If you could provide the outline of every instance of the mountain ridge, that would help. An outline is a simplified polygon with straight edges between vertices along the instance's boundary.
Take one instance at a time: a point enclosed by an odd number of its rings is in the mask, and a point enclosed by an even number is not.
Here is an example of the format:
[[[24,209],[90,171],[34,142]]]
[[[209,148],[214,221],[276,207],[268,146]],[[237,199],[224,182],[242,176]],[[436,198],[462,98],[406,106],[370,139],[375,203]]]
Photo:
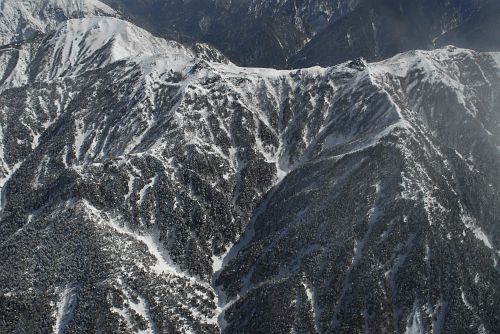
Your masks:
[[[375,64],[356,59],[332,67],[289,70],[237,67],[208,45],[187,46],[157,39],[142,29],[115,18],[70,19],[51,34],[0,50],[2,86],[0,90],[2,194],[0,217],[0,273],[0,331],[33,330],[52,332],[248,332],[360,332],[365,330],[400,332],[496,332],[500,325],[496,309],[499,300],[498,229],[500,115],[498,111],[500,79],[499,55],[449,47],[431,51],[411,51]]]

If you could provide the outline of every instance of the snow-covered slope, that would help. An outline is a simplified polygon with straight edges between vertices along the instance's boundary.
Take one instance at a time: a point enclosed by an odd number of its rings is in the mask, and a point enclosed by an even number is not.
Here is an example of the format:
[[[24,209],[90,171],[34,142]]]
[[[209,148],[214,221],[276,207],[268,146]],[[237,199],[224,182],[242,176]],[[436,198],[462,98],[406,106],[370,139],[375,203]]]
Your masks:
[[[215,49],[203,44],[196,44],[188,48],[176,42],[154,37],[148,32],[128,22],[116,18],[106,17],[97,18],[70,19],[62,23],[47,35],[35,39],[29,43],[12,43],[0,48],[2,60],[0,66],[1,90],[26,84],[28,80],[36,78],[40,80],[52,80],[59,77],[66,77],[75,76],[84,72],[100,68],[117,61],[133,58],[147,67],[149,62],[154,62],[154,58],[170,59],[170,61],[183,63],[192,61],[196,57],[201,59],[214,60],[227,63],[226,59]]]
[[[112,9],[98,0],[2,0],[0,3],[0,45],[4,45],[14,41],[24,40],[33,36],[37,33],[44,33],[56,28],[57,25],[69,18],[76,18],[98,16],[117,16],[117,13]]]
[[[49,43],[53,48],[53,52],[47,60],[50,70],[49,77],[60,76],[67,71],[73,75],[96,68],[102,67],[120,60],[133,57],[138,60],[153,56],[166,55],[167,57],[190,58],[194,57],[193,53],[177,43],[154,37],[149,33],[125,21],[112,18],[87,18],[85,19],[74,19],[66,21],[55,33]]]
[[[207,46],[186,47],[157,39],[130,24],[111,18],[69,20],[48,36],[0,49],[1,68],[0,107],[2,194],[0,220],[0,298],[0,333],[21,330],[92,332],[280,333],[301,332],[494,332],[498,331],[499,269],[498,203],[500,199],[500,75],[497,54],[484,54],[450,47],[430,52],[415,51],[372,65],[359,59],[333,67],[286,71],[236,67]]]

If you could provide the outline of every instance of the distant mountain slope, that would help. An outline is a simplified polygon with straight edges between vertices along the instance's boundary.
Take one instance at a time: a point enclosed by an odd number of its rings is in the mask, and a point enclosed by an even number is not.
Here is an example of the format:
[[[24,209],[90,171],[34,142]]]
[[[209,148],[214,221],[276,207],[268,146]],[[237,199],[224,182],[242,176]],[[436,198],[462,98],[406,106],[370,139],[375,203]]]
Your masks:
[[[500,50],[500,44],[498,36],[500,36],[500,2],[496,1],[493,1],[476,12],[461,25],[437,38],[435,42],[436,46],[438,47],[452,44],[461,47],[467,47],[483,51],[496,51]]]
[[[364,0],[352,11],[339,20],[332,22],[321,32],[314,37],[305,47],[288,61],[291,66],[300,67],[316,65],[328,65],[342,62],[355,57],[363,57],[370,60],[381,60],[400,52],[417,49],[434,49],[435,42],[441,35],[451,32],[460,46],[470,48],[474,48],[478,44],[473,40],[467,37],[469,30],[473,28],[469,21],[476,20],[476,27],[483,32],[483,40],[490,42],[489,51],[500,51],[500,42],[493,36],[497,35],[495,30],[489,30],[490,23],[477,20],[478,11],[487,12],[490,7],[499,7],[494,4],[498,1],[478,0],[453,0],[449,1],[439,0],[425,0],[421,1],[401,0]],[[497,8],[496,14],[490,13],[491,17],[498,17],[500,12]],[[447,45],[440,42],[441,47]]]
[[[242,0],[238,1],[222,0],[69,0],[4,0],[0,6],[0,45],[32,37],[37,33],[50,31],[66,19],[93,16],[125,16],[157,35],[187,43],[206,42],[218,48],[233,61],[241,65],[280,68],[299,68],[316,65],[329,66],[359,57],[371,60],[381,60],[400,52],[415,49],[430,49],[450,44],[485,51],[500,51],[497,28],[500,8],[496,0],[426,0],[422,1],[404,0],[310,0],[298,2],[294,0]]]
[[[109,4],[130,16],[138,23],[157,34],[184,41],[199,40],[213,44],[235,62],[252,66],[283,67],[286,63],[286,59],[302,48],[308,40],[327,25],[328,21],[349,11],[358,2],[354,0],[309,0],[301,1],[287,0],[283,1],[271,0],[241,0],[237,1],[225,0],[194,0],[190,1],[176,0],[107,0]]]
[[[157,38],[127,22],[112,18],[70,19],[51,34],[25,42],[11,44],[0,49],[0,156],[1,160],[0,273],[0,332],[215,333],[361,332],[366,331],[496,333],[500,328],[497,307],[500,299],[498,205],[500,198],[500,55],[453,48],[406,53],[380,63],[352,61],[333,67],[283,71],[234,66],[206,44],[190,47]]]
[[[495,23],[500,15],[496,0],[308,0],[304,1],[286,0],[241,0],[237,1],[223,0],[193,0],[189,1],[175,0],[108,0],[109,4],[132,17],[139,23],[157,34],[184,41],[197,40],[211,43],[221,50],[232,60],[239,65],[281,68],[298,68],[317,65],[329,66],[362,56],[369,60],[382,60],[400,52],[416,49],[433,49],[442,34],[449,33],[450,38],[442,38],[437,44],[444,47],[445,40],[466,48],[481,46],[480,50],[500,51]],[[489,15],[489,19],[484,20],[485,15]]]
[[[54,29],[60,23],[69,18],[78,18],[92,16],[117,16],[117,12],[98,0],[2,0],[0,3],[0,45],[4,45],[14,41],[30,38],[38,33],[45,33]]]

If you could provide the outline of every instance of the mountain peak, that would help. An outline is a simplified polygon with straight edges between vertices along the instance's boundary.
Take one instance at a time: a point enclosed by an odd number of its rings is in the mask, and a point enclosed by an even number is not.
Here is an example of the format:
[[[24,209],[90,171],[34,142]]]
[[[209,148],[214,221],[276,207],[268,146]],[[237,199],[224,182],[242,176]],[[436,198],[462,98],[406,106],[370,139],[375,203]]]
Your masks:
[[[117,61],[132,57],[141,58],[161,54],[183,54],[187,56],[190,52],[179,44],[175,42],[153,37],[150,33],[127,22],[116,18],[104,17],[94,18],[71,19],[65,22],[58,28],[50,41],[54,48],[54,58],[59,64],[57,69],[65,71],[76,66],[82,69],[90,67],[101,66]],[[102,59],[99,54],[106,54]]]
[[[0,2],[0,46],[12,42],[27,39],[38,33],[45,33],[54,29],[57,25],[66,20],[72,18],[103,16],[118,16],[117,12],[103,3],[97,0],[4,0]]]

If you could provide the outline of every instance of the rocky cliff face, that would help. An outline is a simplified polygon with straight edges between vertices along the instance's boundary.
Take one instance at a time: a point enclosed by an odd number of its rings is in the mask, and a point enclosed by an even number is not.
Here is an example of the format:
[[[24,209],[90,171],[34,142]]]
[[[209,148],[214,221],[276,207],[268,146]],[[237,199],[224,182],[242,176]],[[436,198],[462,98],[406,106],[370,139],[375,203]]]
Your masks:
[[[1,179],[0,246],[0,332],[219,333],[405,332],[414,333],[498,332],[499,274],[500,104],[500,56],[449,47],[433,51],[414,51],[374,64],[357,59],[332,67],[288,71],[237,67],[208,45],[198,44],[191,47],[157,38],[130,23],[114,18],[89,18],[68,20],[51,33],[23,42],[6,45],[0,49],[0,173]]]

